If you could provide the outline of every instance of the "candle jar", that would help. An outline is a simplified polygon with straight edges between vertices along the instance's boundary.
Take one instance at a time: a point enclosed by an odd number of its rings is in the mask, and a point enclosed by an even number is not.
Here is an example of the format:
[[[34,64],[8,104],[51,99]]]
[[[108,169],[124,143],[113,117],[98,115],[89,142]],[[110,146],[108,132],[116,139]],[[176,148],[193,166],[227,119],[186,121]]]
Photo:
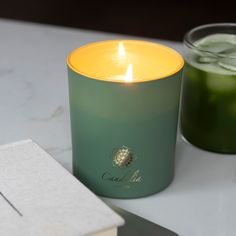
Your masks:
[[[183,59],[175,50],[162,45],[144,41],[126,40],[113,40],[88,44],[77,49],[69,55],[67,61],[68,67],[70,106],[73,154],[73,174],[98,195],[116,198],[134,198],[149,195],[161,191],[171,183],[174,173],[176,136],[181,78]]]
[[[236,24],[212,24],[201,26],[194,29],[187,33],[184,40],[186,64],[184,74],[182,96],[181,127],[183,136],[191,143],[201,148],[211,151],[223,153],[236,153]]]

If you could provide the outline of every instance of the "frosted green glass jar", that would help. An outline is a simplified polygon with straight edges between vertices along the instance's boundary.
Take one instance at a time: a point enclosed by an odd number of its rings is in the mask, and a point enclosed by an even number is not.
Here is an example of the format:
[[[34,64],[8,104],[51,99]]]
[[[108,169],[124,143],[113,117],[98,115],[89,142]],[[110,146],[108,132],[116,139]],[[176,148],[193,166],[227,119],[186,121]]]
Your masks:
[[[69,86],[73,157],[73,174],[98,195],[116,198],[133,198],[145,196],[161,191],[171,183],[174,173],[176,135],[183,59],[176,51],[163,45],[142,41],[127,40],[121,41],[113,40],[89,44],[75,50],[68,56],[68,68]]]

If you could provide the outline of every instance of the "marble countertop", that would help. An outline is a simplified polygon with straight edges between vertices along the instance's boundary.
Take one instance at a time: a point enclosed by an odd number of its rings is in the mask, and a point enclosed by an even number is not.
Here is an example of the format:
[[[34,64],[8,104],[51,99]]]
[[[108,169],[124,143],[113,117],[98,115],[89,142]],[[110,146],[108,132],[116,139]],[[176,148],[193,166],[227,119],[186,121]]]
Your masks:
[[[11,21],[0,19],[0,26],[0,123],[0,144],[31,138],[38,143],[67,169],[71,172],[71,145],[69,111],[66,62],[66,56],[72,49],[89,42],[108,39],[129,38],[135,38],[120,35],[75,29]],[[232,236],[236,234],[236,206],[235,202],[236,196],[236,155],[220,155],[201,150],[185,142],[178,136],[176,155],[176,175],[172,184],[163,192],[145,198],[126,200],[108,199],[113,203],[172,230],[176,232],[181,236]],[[180,51],[183,50],[181,44],[172,42],[152,39],[170,46]]]

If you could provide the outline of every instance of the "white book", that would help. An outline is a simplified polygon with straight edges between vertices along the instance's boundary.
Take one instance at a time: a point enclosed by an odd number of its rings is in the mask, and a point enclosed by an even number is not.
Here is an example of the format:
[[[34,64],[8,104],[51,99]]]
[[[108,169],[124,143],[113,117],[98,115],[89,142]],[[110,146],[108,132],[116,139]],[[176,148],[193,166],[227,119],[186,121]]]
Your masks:
[[[0,147],[0,236],[77,236],[81,235],[106,236],[113,236],[117,235],[117,227],[124,223],[123,219],[102,202],[98,197],[89,190],[58,163],[47,153],[44,150],[31,140],[26,140],[1,146]]]

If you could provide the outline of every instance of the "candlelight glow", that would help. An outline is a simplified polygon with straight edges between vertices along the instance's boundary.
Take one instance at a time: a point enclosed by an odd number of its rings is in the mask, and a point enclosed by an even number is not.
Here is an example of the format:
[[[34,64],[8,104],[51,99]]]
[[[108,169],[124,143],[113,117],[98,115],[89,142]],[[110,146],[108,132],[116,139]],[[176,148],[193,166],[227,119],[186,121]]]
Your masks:
[[[124,57],[126,53],[125,48],[123,42],[119,42],[118,51],[118,53],[120,57]]]
[[[129,64],[125,75],[124,78],[125,82],[132,82],[133,80],[133,69],[132,64]]]
[[[71,69],[84,76],[90,78],[106,81],[124,83],[131,83],[129,84],[160,79],[167,77],[178,71],[182,68],[184,62],[182,56],[170,48],[166,47],[166,46],[150,42],[135,40],[111,40],[109,41],[95,42],[81,47],[73,51],[68,57],[68,64]]]

